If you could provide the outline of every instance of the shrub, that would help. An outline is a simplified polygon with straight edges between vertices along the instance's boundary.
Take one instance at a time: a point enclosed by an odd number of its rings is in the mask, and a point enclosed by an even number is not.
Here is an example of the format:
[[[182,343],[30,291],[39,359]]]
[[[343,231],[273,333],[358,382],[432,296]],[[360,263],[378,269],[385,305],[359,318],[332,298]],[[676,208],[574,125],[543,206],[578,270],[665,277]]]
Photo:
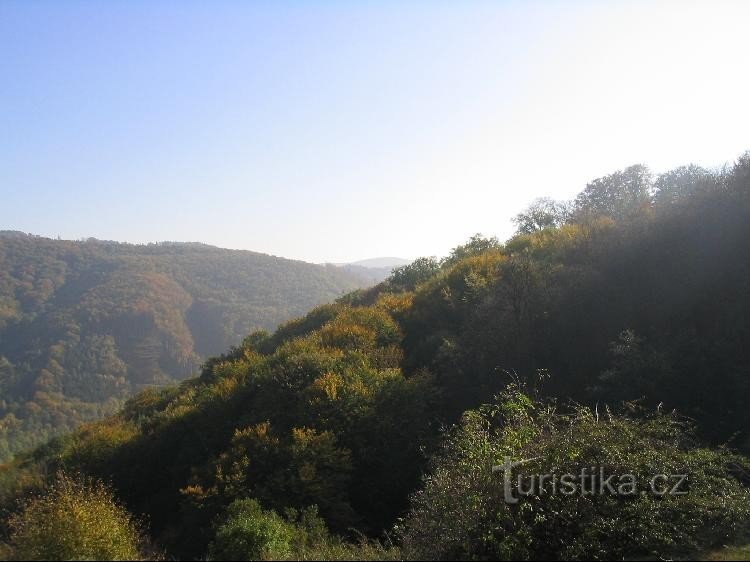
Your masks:
[[[691,428],[674,415],[616,416],[579,407],[566,415],[558,414],[552,406],[537,403],[517,388],[511,388],[493,405],[466,413],[460,426],[448,433],[442,452],[437,455],[423,489],[413,496],[412,510],[399,527],[406,557],[425,559],[617,559],[639,557],[666,558],[689,555],[704,549],[738,540],[747,532],[750,513],[750,494],[737,475],[747,474],[748,460],[726,451],[700,448],[691,436]],[[616,494],[583,494],[579,486],[572,495],[550,493],[549,482],[529,495],[515,493],[516,505],[505,501],[503,473],[493,473],[492,467],[503,464],[506,456],[513,460],[534,459],[513,469],[510,481],[514,490],[520,474],[526,483],[535,474],[579,475],[584,468],[595,475],[635,475],[640,492],[654,475],[689,475],[687,495],[657,495],[652,493]],[[596,476],[590,482],[603,481]]]
[[[271,510],[264,510],[255,499],[241,499],[231,503],[224,518],[217,530],[216,537],[209,550],[209,558],[220,560],[400,560],[399,551],[392,547],[386,547],[377,542],[362,538],[356,543],[350,543],[330,534],[324,522],[318,515],[317,506],[311,506],[299,511],[287,508],[284,518]]]
[[[61,473],[55,483],[45,493],[26,502],[21,511],[11,516],[8,523],[10,531],[10,554],[13,559],[26,560],[129,560],[138,558],[141,535],[138,524],[133,520],[126,510],[115,501],[111,491],[101,483],[78,481]]]
[[[218,526],[214,542],[210,546],[209,555],[212,560],[253,560],[286,558],[292,551],[292,542],[294,538],[294,527],[273,511],[263,510],[255,499],[241,499],[233,501],[228,508],[224,521]]]

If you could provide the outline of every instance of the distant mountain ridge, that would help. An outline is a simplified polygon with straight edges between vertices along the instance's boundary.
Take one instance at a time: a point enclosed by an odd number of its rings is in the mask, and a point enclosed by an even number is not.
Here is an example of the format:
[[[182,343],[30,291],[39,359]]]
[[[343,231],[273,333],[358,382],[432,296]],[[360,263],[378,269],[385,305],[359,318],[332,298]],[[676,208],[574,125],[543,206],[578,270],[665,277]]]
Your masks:
[[[411,260],[395,257],[379,257],[360,260],[355,262],[333,264],[357,276],[362,277],[373,283],[378,283],[386,279],[395,268],[411,263]]]
[[[392,268],[402,266],[411,263],[411,260],[395,257],[377,257],[375,258],[366,259],[350,263],[349,265],[353,265],[372,268],[383,268],[388,267]]]
[[[258,329],[271,330],[285,321],[351,291],[372,284],[368,277],[332,265],[322,266],[247,251],[222,249],[199,243],[164,243],[137,245],[95,240],[73,241],[56,240],[15,231],[0,231],[0,461],[9,459],[13,453],[109,411],[135,391],[147,386],[167,384],[194,374],[203,360],[241,342],[248,333]]]

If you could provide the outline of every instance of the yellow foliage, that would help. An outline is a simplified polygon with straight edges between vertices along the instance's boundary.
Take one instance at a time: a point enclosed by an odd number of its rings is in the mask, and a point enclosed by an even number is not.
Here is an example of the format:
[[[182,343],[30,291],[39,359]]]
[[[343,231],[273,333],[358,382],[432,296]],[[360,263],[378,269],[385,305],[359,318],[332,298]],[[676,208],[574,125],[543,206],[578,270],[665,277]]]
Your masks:
[[[100,483],[82,483],[60,474],[56,483],[43,495],[27,502],[22,511],[9,519],[11,557],[20,560],[130,560],[140,558],[139,546],[141,533],[138,526],[124,508],[117,504],[109,490]]]
[[[414,298],[413,292],[405,292],[401,293],[384,293],[379,296],[375,304],[375,307],[385,310],[388,314],[396,314],[407,310],[412,307]]]
[[[310,386],[309,391],[314,400],[324,397],[329,400],[333,401],[337,399],[339,391],[344,384],[343,378],[339,375],[335,373],[327,373],[317,378]]]
[[[335,321],[321,328],[320,333],[322,344],[326,347],[333,347],[347,349],[367,349],[375,346],[376,334],[373,330],[361,325],[344,323]]]
[[[277,437],[273,435],[270,422],[266,421],[243,429],[236,429],[232,441],[233,444],[250,441],[262,444],[267,447],[278,447],[279,441]]]
[[[132,440],[136,439],[139,434],[138,428],[131,422],[109,420],[109,421],[87,424],[83,426],[75,433],[73,438],[63,454],[63,458],[68,465],[77,466],[82,462],[90,465],[107,461],[114,452]]]

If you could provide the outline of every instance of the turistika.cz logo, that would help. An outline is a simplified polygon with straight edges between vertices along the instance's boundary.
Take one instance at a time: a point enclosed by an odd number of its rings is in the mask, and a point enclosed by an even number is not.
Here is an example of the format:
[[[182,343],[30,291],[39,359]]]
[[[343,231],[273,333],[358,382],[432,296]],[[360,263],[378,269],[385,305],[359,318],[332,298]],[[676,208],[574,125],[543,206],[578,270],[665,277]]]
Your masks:
[[[505,457],[503,464],[492,466],[492,473],[503,472],[504,497],[506,504],[517,504],[521,497],[530,496],[553,495],[572,496],[576,495],[587,496],[605,495],[627,497],[650,494],[656,496],[678,496],[687,494],[689,478],[687,474],[658,474],[643,480],[632,474],[608,474],[604,467],[585,467],[575,474],[571,473],[559,474],[554,471],[544,474],[524,474],[519,470],[514,483],[512,470],[540,459],[535,458],[518,461],[512,461],[510,457]]]

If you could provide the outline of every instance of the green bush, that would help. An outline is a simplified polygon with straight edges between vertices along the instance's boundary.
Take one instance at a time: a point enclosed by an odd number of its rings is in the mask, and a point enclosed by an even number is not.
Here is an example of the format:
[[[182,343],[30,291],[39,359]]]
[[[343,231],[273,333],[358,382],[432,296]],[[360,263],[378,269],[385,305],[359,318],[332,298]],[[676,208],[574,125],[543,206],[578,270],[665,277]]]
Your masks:
[[[255,499],[241,499],[233,502],[228,508],[224,521],[218,526],[214,542],[210,546],[209,555],[212,560],[257,560],[286,558],[292,551],[292,543],[295,535],[293,526],[273,511],[264,510]]]
[[[377,541],[366,540],[362,537],[354,544],[329,533],[324,521],[319,517],[316,505],[300,510],[287,509],[283,518],[273,510],[264,510],[256,499],[240,499],[230,504],[223,519],[217,528],[215,540],[209,547],[209,558],[217,560],[400,560],[400,550],[382,545]]]
[[[517,388],[511,388],[493,405],[465,413],[462,424],[448,434],[442,452],[437,455],[423,489],[413,496],[412,510],[399,527],[406,557],[424,559],[616,559],[639,557],[665,558],[695,554],[701,550],[741,540],[750,525],[750,493],[739,479],[739,474],[747,474],[748,460],[723,450],[700,449],[691,437],[690,427],[673,415],[656,414],[631,418],[577,407],[568,415],[559,414],[552,406],[538,403]],[[517,492],[519,474],[526,490],[533,474],[579,475],[584,468],[595,477],[585,479],[595,491],[610,476],[634,475],[638,493],[626,494],[627,487],[612,493],[584,494],[579,486],[569,495],[552,493],[550,480],[527,496]],[[688,475],[688,481],[678,490],[685,495],[656,495],[648,487],[654,475]],[[492,471],[492,467],[504,464],[506,457],[514,461],[534,459],[511,470],[511,497],[519,503],[506,503],[504,471]]]

